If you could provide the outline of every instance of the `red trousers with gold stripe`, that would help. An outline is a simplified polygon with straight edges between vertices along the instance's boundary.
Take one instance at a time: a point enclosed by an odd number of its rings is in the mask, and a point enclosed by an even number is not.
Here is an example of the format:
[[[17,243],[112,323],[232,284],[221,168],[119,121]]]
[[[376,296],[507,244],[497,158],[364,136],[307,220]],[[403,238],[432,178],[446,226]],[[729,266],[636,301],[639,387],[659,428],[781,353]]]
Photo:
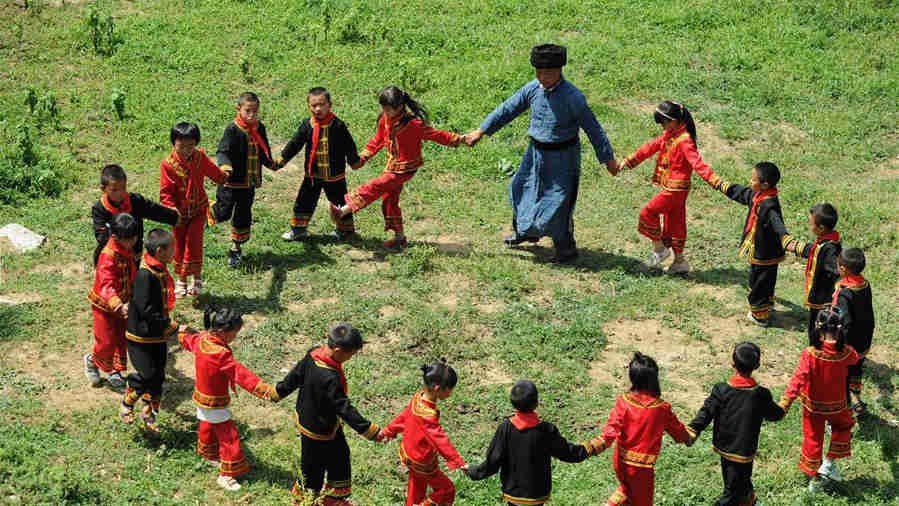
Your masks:
[[[412,506],[418,504],[423,506],[442,505],[449,505],[454,503],[455,493],[455,488],[451,480],[438,468],[433,474],[427,475],[410,470],[407,488],[407,493],[406,506]],[[426,500],[427,490],[429,486],[434,490]]]
[[[607,499],[607,506],[652,506],[654,494],[654,469],[628,465],[619,459],[615,459],[613,466],[620,485],[618,489]]]
[[[241,449],[239,435],[233,421],[229,420],[224,422],[215,424],[203,421],[199,421],[199,429],[197,453],[207,459],[221,461],[221,475],[235,477],[245,473],[249,470],[249,465],[246,461]]]
[[[822,462],[823,444],[825,433],[825,422],[829,422],[831,427],[831,438],[830,447],[826,457],[832,460],[851,456],[851,430],[855,423],[851,410],[847,409],[834,414],[815,414],[803,408],[803,430],[804,438],[798,467],[806,474],[810,476],[815,476]]]
[[[197,276],[201,274],[203,262],[203,237],[206,220],[206,213],[208,208],[204,208],[191,218],[187,219],[179,226],[173,228],[173,234],[175,239],[173,265],[173,271],[177,277]]]
[[[127,321],[116,314],[103,311],[93,306],[93,323],[94,343],[92,355],[93,363],[101,370],[106,373],[117,371],[122,372],[127,369],[127,342],[125,336]]]
[[[687,237],[686,218],[686,201],[689,191],[675,191],[663,190],[653,198],[652,198],[641,211],[638,226],[638,232],[654,241],[662,241],[666,247],[670,247],[676,254],[683,251]]]
[[[399,198],[405,183],[415,175],[415,171],[399,174],[391,172],[386,172],[379,176],[358,187],[346,195],[345,200],[354,213],[380,198],[382,199],[382,210],[385,221],[385,230],[403,231],[403,221],[402,212],[399,205]]]

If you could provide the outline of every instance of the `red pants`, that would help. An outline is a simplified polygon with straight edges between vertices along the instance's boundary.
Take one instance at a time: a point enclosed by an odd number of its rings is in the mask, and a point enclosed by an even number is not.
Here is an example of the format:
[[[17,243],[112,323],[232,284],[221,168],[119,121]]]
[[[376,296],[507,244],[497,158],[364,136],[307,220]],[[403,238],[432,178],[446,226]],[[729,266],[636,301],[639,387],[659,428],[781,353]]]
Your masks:
[[[174,266],[173,270],[175,275],[182,278],[192,275],[199,276],[202,270],[203,258],[203,236],[207,209],[202,209],[194,216],[188,219],[180,226],[172,228],[175,240],[174,251]]]
[[[93,322],[94,344],[92,355],[94,364],[105,373],[116,371],[124,372],[127,368],[127,342],[125,336],[127,321],[116,314],[102,311],[93,306]]]
[[[240,447],[240,440],[237,430],[232,421],[228,421],[216,424],[203,421],[199,421],[199,428],[197,453],[210,460],[221,460],[221,475],[236,477],[248,471],[250,466],[246,461]]]
[[[855,423],[852,412],[848,409],[832,414],[826,415],[813,413],[803,408],[803,430],[804,438],[798,467],[806,474],[810,476],[815,476],[822,462],[823,443],[825,435],[825,421],[830,422],[831,430],[831,438],[830,447],[826,457],[832,460],[851,456],[851,430]]]
[[[689,191],[674,191],[663,190],[657,195],[651,199],[641,211],[639,219],[638,232],[654,241],[662,241],[666,247],[670,247],[676,254],[683,251],[687,236],[686,219],[686,201]],[[664,221],[663,226],[660,220],[664,215]]]
[[[420,474],[410,470],[407,491],[407,495],[406,506],[411,506],[417,504],[424,506],[439,505],[449,505],[454,503],[455,493],[455,488],[452,482],[441,470],[437,469],[433,474],[428,475]],[[426,500],[427,490],[429,486],[433,489],[431,494]]]
[[[628,465],[616,459],[613,464],[620,486],[607,500],[607,506],[652,506],[654,494],[654,469]]]
[[[382,210],[385,222],[385,230],[403,231],[403,219],[401,210],[399,206],[399,197],[405,183],[414,176],[415,172],[399,174],[391,172],[386,172],[378,177],[358,187],[346,195],[345,200],[354,213],[382,197]]]

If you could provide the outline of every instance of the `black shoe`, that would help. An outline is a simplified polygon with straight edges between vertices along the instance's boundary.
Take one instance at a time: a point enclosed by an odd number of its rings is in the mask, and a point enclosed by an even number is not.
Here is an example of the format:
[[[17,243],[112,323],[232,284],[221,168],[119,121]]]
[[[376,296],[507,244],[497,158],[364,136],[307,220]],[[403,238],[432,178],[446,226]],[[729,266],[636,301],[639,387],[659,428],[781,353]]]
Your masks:
[[[573,249],[569,250],[557,250],[555,255],[552,257],[551,262],[563,264],[572,262],[578,258],[579,256],[577,249]]]
[[[239,267],[243,262],[242,252],[239,250],[228,250],[228,260],[227,262],[229,267],[234,268]]]
[[[537,243],[539,240],[539,238],[532,237],[515,234],[510,234],[504,238],[505,245],[510,247],[518,245],[524,242]]]
[[[286,241],[300,241],[307,237],[307,229],[295,227],[281,235],[283,236],[280,237]]]
[[[328,235],[332,238],[338,241],[342,241],[347,240],[352,238],[356,235],[354,231],[348,231],[334,230]]]

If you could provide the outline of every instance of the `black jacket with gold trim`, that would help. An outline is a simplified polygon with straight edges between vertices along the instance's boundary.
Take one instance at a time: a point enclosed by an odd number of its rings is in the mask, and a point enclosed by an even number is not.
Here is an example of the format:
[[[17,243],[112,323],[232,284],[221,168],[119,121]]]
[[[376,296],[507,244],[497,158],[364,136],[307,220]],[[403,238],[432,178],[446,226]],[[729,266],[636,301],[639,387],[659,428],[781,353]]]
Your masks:
[[[273,166],[273,160],[266,155],[266,151],[253,143],[254,149],[250,149],[250,135],[233,122],[226,127],[217,149],[216,163],[222,171],[228,174],[228,179],[223,186],[240,189],[258,187],[262,186],[262,179],[261,166],[270,168]],[[257,130],[270,154],[271,150],[265,127],[260,121],[257,126]],[[255,170],[250,170],[250,156],[256,157],[258,161],[255,166]]]
[[[143,220],[148,219],[173,226],[177,223],[178,219],[177,211],[150,200],[137,193],[130,192],[129,196],[131,208],[130,213],[138,223],[137,240],[133,248],[135,259],[139,261],[143,248],[144,231]],[[101,251],[106,245],[110,236],[110,225],[115,215],[123,211],[107,205],[102,197],[94,203],[91,210],[93,229],[97,243],[93,256],[94,265],[96,265]]]
[[[135,279],[132,297],[128,313],[126,339],[140,343],[163,343],[176,335],[178,326],[176,322],[170,319],[165,302],[168,298],[165,274],[157,271],[148,265],[139,269]]]
[[[716,384],[695,418],[686,426],[687,430],[693,440],[714,420],[713,439],[714,451],[726,459],[734,462],[743,463],[751,462],[756,454],[762,421],[779,421],[785,416],[785,412],[774,400],[769,390],[759,385],[752,379],[734,375],[728,382]]]
[[[355,142],[345,123],[335,116],[330,122],[327,128],[328,150],[328,164],[327,173],[323,179],[329,182],[344,179],[346,172],[346,165],[354,165],[359,162],[358,150]],[[286,144],[280,155],[285,163],[289,161],[306,145],[303,171],[308,177],[308,167],[311,154],[313,134],[313,126],[307,117],[301,123],[291,140]],[[315,178],[320,178],[321,174],[316,166],[312,171]]]
[[[866,280],[862,286],[838,286],[834,305],[840,308],[844,319],[844,325],[847,329],[846,342],[854,348],[862,358],[867,353],[871,346],[875,325],[875,319],[872,301],[872,291],[869,283]]]
[[[824,240],[816,244],[800,242],[795,243],[795,252],[798,257],[810,259],[811,263],[810,269],[806,276],[806,285],[804,305],[809,308],[816,309],[828,309],[831,305],[835,284],[840,278],[837,266],[837,260],[842,250],[842,245],[840,241]]]
[[[298,431],[305,436],[318,440],[333,440],[342,424],[341,420],[367,439],[374,440],[381,428],[363,417],[351,403],[344,391],[338,370],[312,357],[311,352],[317,348],[312,348],[276,386],[278,397],[283,398],[299,388],[296,404],[296,417]]]
[[[758,215],[756,220],[755,233],[753,237],[747,237],[748,233],[745,226],[749,221],[754,194],[751,187],[724,182],[720,189],[727,197],[750,208],[745,219],[740,245],[741,253],[749,253],[749,263],[759,265],[773,265],[782,262],[785,256],[785,247],[794,240],[785,227],[780,204],[777,195],[767,198],[760,202],[757,211]]]

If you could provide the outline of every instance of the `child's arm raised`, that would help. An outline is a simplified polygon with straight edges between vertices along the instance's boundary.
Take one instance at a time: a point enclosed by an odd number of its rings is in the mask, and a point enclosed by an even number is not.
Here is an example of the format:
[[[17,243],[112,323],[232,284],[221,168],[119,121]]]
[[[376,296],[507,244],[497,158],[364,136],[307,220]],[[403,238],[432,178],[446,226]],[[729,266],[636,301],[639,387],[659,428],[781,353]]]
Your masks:
[[[367,143],[363,150],[359,155],[359,156],[363,165],[365,163],[380,151],[385,146],[386,128],[386,117],[382,114],[379,119],[378,126],[376,133]]]
[[[685,428],[691,438],[687,445],[692,445],[696,440],[701,432],[717,417],[722,404],[721,393],[716,385],[711,393],[706,399],[702,407],[694,418]]]
[[[703,161],[696,148],[695,144],[690,140],[679,143],[678,147],[682,152],[687,162],[700,177],[702,177],[714,190],[719,190],[724,182],[720,176],[716,173]]]
[[[688,432],[683,424],[674,413],[669,403],[666,407],[668,414],[668,418],[665,430],[676,442],[688,445],[692,445],[692,439],[690,433]]]
[[[275,387],[264,382],[259,378],[250,370],[240,363],[235,360],[230,352],[226,352],[222,359],[222,370],[226,372],[234,383],[261,399],[276,402],[280,400]]]
[[[408,414],[408,407],[407,407],[398,415],[384,428],[379,432],[379,438],[383,440],[393,439],[400,433],[404,431]]]
[[[720,192],[730,199],[741,204],[748,206],[752,205],[752,198],[754,193],[751,187],[737,184],[732,184],[726,181],[722,180],[718,188]]]
[[[422,426],[425,436],[432,445],[436,448],[438,452],[447,461],[447,467],[451,470],[462,468],[467,468],[467,464],[454,447],[443,430],[438,418],[427,416],[420,416],[419,418],[422,422]]]
[[[451,147],[458,147],[462,141],[462,136],[453,132],[435,129],[427,125],[422,125],[422,138],[439,144]]]
[[[662,145],[662,139],[661,136],[647,142],[623,160],[619,161],[618,166],[618,170],[631,169],[636,167],[654,154],[658,152]]]
[[[599,455],[605,450],[611,447],[614,442],[620,434],[623,427],[624,419],[626,408],[621,397],[619,397],[609,416],[608,420],[600,435],[594,438],[588,443],[591,455]]]
[[[229,166],[227,172],[224,167],[220,168],[207,156],[201,152],[200,168],[205,176],[211,179],[218,184],[224,184],[227,180],[229,176],[230,168]]]
[[[132,193],[130,197],[133,210],[135,216],[144,218],[174,226],[178,223],[179,213],[175,210],[152,201],[138,194]]]
[[[371,422],[362,416],[351,403],[336,377],[333,377],[328,380],[326,387],[326,397],[331,400],[337,415],[348,425],[363,437],[372,441],[376,440],[380,430],[379,426]]]
[[[510,424],[507,420],[504,420],[497,429],[487,451],[485,461],[479,465],[470,467],[466,474],[473,480],[477,481],[487,478],[497,473],[500,469],[502,463],[505,459],[507,435]]]
[[[306,364],[309,362],[305,359],[302,359],[295,365],[275,387],[279,397],[282,399],[294,392],[294,391],[303,388],[306,371]]]
[[[547,435],[550,453],[554,457],[564,462],[575,463],[582,462],[592,455],[593,446],[590,443],[578,444],[569,443],[560,433],[557,427],[549,423],[549,429]]]

